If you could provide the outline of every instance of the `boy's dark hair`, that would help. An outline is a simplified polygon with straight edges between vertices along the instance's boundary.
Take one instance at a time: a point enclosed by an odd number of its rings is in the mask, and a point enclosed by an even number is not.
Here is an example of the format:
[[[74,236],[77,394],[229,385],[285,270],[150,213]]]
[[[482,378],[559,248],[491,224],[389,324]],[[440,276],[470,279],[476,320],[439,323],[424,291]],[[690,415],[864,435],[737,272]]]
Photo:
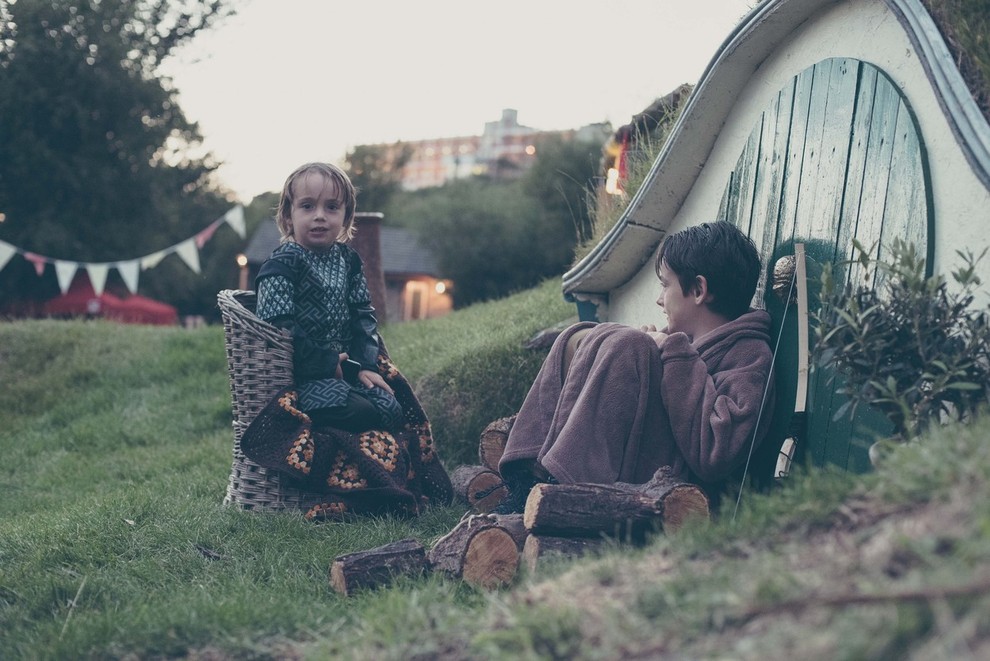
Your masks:
[[[750,307],[759,279],[761,268],[759,253],[753,241],[734,225],[723,220],[690,227],[670,235],[662,243],[657,255],[655,269],[659,278],[661,262],[677,276],[684,294],[688,295],[699,275],[706,278],[709,293],[713,296],[710,308],[714,311],[734,319],[746,312]]]

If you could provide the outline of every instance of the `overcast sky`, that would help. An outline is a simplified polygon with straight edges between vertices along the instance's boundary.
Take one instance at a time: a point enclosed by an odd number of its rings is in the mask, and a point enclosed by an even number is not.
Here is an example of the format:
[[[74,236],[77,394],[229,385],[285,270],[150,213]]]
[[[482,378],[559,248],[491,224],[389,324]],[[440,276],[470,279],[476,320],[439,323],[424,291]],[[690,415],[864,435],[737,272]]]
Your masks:
[[[500,0],[494,3],[465,0],[240,0],[238,15],[200,36],[166,65],[188,118],[199,123],[208,147],[224,164],[220,178],[246,202],[259,193],[280,189],[289,172],[304,161],[321,160],[341,163],[347,150],[361,144],[480,134],[486,121],[498,120],[504,107],[517,109],[519,123],[543,130],[568,129],[606,120],[621,126],[655,99],[684,83],[694,84],[729,33],[754,4],[754,0]]]

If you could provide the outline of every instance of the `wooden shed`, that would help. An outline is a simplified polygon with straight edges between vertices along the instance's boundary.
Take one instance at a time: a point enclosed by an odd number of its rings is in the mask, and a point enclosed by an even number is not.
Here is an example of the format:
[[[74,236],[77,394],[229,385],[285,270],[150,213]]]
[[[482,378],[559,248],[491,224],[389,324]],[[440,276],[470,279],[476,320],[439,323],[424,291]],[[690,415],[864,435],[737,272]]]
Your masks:
[[[766,0],[754,8],[726,39],[703,74],[646,179],[611,232],[563,278],[563,293],[578,304],[580,317],[636,324],[655,322],[660,315],[655,305],[658,288],[653,264],[658,245],[666,234],[707,220],[726,219],[744,229],[762,249],[768,272],[780,257],[793,254],[795,243],[805,244],[809,261],[840,263],[852,257],[854,238],[883,256],[893,237],[907,238],[927,252],[929,267],[944,272],[958,265],[956,251],[968,249],[978,253],[990,244],[990,128],[932,17],[919,0]],[[838,404],[821,374],[811,379],[807,397],[809,432],[807,451],[814,464],[832,463],[857,471],[868,466],[866,451],[877,430],[877,420],[833,421],[831,413]],[[792,368],[796,353],[795,332],[787,331],[780,358],[778,407],[790,410],[795,403]],[[771,307],[764,277],[754,304]],[[990,283],[990,259],[979,264],[981,279]]]

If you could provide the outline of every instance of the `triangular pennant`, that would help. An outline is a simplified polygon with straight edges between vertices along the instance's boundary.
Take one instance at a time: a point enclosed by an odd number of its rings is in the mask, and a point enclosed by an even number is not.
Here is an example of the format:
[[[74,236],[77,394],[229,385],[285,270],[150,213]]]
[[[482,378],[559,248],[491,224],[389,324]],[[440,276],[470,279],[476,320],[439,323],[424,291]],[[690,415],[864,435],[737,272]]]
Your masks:
[[[140,258],[140,266],[142,270],[153,268],[159,264],[169,253],[166,251],[162,250]]]
[[[77,262],[59,261],[55,261],[55,268],[59,286],[61,293],[65,294],[68,290],[71,284],[79,266]]]
[[[32,263],[35,267],[36,273],[39,277],[43,275],[47,260],[44,256],[28,252],[24,254],[25,259]]]
[[[194,239],[188,239],[176,247],[176,251],[183,260],[189,267],[193,271],[198,274],[200,273],[200,267],[198,250]]]
[[[223,218],[238,234],[241,238],[245,238],[246,234],[244,211],[243,206],[237,205],[227,212]]]
[[[2,270],[17,251],[17,250],[13,245],[0,241],[0,270]]]
[[[102,295],[104,289],[109,267],[107,264],[94,264],[90,263],[85,265],[88,274],[96,296]]]
[[[133,294],[137,294],[139,271],[140,263],[136,260],[127,262],[117,263],[116,268],[129,291]]]
[[[201,249],[212,236],[222,221],[222,218],[212,223],[203,230],[196,234],[194,238],[197,247]]]

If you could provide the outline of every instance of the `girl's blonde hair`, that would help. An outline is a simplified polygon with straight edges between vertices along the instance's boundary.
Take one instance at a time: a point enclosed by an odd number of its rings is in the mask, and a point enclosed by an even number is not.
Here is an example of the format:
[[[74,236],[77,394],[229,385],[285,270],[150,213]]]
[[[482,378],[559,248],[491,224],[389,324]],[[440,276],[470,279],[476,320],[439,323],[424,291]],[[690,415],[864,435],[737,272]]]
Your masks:
[[[351,239],[355,234],[354,220],[356,205],[357,190],[345,172],[337,166],[331,164],[314,162],[305,164],[299,167],[289,175],[284,184],[277,207],[275,220],[280,233],[280,239],[283,244],[292,238],[293,232],[291,221],[291,213],[293,201],[292,185],[303,175],[309,173],[318,173],[330,182],[334,183],[341,201],[345,208],[345,215],[340,240],[346,241]]]

